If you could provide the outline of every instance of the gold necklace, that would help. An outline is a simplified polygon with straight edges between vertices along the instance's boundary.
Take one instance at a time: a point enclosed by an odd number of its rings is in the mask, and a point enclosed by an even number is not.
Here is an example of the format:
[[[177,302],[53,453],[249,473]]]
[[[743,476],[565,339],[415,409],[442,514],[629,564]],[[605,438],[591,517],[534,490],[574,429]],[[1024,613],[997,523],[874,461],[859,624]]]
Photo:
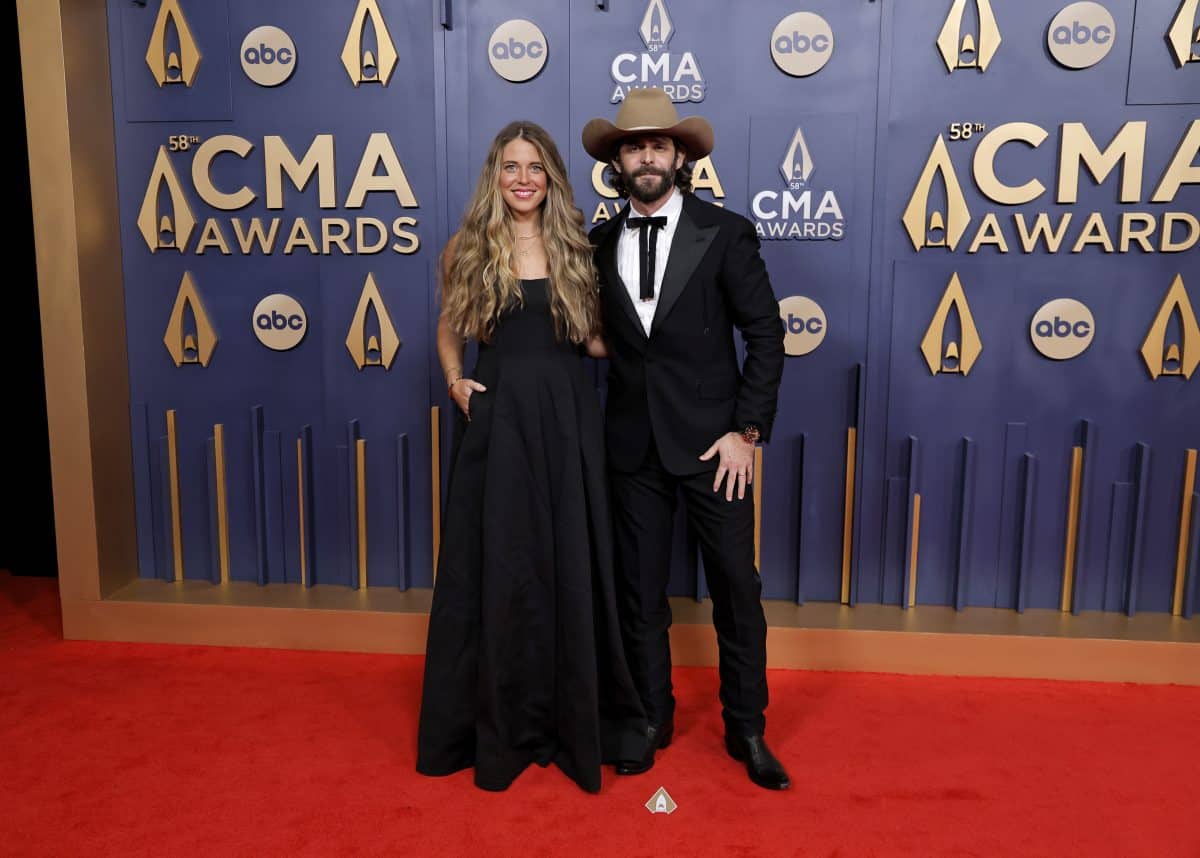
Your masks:
[[[515,237],[519,240],[531,239],[540,236],[540,229],[538,232],[525,236],[518,235]],[[531,248],[524,248],[518,247],[517,251],[519,256],[527,256],[531,253]]]

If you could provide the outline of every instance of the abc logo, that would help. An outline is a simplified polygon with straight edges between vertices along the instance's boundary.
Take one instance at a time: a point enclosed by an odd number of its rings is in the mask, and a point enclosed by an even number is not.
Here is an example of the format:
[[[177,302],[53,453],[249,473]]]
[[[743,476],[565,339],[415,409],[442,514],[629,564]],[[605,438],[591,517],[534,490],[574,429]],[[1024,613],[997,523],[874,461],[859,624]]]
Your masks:
[[[1115,22],[1110,12],[1097,2],[1078,2],[1069,5],[1060,11],[1051,22],[1047,32],[1048,49],[1056,61],[1067,68],[1084,69],[1099,63],[1111,50],[1116,35]]]
[[[1095,329],[1094,319],[1089,309],[1082,303],[1073,299],[1055,299],[1042,306],[1033,317],[1030,327],[1030,335],[1035,348],[1046,357],[1057,360],[1073,359],[1087,349],[1093,340]]]
[[[826,318],[823,310],[815,301],[803,296],[791,296],[779,301],[780,316],[785,328],[785,337],[784,342],[786,355],[799,356],[808,354],[817,349],[824,340],[827,330]]]
[[[251,31],[245,38],[241,47],[241,61],[244,72],[254,82],[263,86],[276,86],[287,80],[293,72],[296,64],[296,51],[294,43],[288,34],[279,28],[271,26],[261,26]]]
[[[254,310],[252,320],[254,331],[260,341],[269,348],[279,351],[290,350],[301,342],[307,330],[307,320],[304,310],[297,300],[285,294],[274,294],[266,297],[260,301]]]
[[[488,59],[494,71],[503,78],[511,82],[521,82],[529,80],[539,74],[546,62],[548,53],[548,42],[539,27],[528,20],[512,19],[501,24],[493,33],[488,45]]]
[[[799,77],[812,75],[822,69],[828,62],[832,55],[834,44],[832,31],[829,24],[819,15],[809,12],[797,12],[784,17],[776,26],[771,36],[771,51],[774,62],[781,70],[790,75]]]

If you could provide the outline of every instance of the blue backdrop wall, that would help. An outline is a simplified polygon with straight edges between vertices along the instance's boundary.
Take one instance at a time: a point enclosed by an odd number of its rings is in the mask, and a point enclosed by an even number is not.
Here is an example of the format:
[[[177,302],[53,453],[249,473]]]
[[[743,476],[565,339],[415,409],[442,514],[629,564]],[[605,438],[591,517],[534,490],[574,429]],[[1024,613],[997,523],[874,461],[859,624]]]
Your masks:
[[[717,149],[697,167],[697,194],[755,220],[789,337],[778,424],[762,456],[761,572],[770,599],[1188,613],[1197,606],[1195,450],[1200,443],[1200,9],[1196,0],[1122,0],[1048,5],[1040,0],[772,0],[736,5],[710,0],[254,0],[108,0],[142,576],[400,588],[431,585],[435,538],[433,456],[446,457],[449,421],[431,422],[431,408],[447,406],[433,344],[436,255],[460,217],[493,134],[514,117],[545,124],[568,160],[578,204],[592,224],[615,214],[618,204],[577,141],[587,119],[613,115],[630,87],[664,85],[683,114],[701,113],[715,125]],[[703,596],[694,541],[679,523],[672,592]]]

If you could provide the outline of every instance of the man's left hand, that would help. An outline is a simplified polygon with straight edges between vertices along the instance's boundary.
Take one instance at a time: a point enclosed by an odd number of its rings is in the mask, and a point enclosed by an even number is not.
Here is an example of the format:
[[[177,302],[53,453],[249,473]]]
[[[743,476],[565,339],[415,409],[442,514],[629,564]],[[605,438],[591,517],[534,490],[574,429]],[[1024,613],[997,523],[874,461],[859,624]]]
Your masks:
[[[709,461],[714,455],[719,454],[719,465],[715,475],[713,491],[719,491],[722,480],[726,481],[726,501],[732,501],[736,481],[737,495],[739,500],[744,499],[746,485],[752,483],[754,463],[754,445],[746,441],[739,433],[729,432],[719,438],[704,454],[699,457],[701,461]]]

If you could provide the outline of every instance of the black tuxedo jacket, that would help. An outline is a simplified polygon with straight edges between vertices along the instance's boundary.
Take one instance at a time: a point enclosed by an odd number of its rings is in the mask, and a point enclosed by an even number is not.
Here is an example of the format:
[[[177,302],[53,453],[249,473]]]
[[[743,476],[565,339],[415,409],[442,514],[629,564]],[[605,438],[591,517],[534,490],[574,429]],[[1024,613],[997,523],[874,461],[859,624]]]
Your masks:
[[[649,336],[644,331],[617,267],[618,239],[629,210],[590,231],[599,277],[605,337],[610,357],[606,411],[606,442],[610,465],[621,473],[634,471],[643,463],[652,436],[666,470],[675,475],[688,475],[716,469],[718,457],[702,463],[699,458],[724,432],[739,431],[748,423],[758,424],[764,441],[770,436],[784,361],[784,330],[753,226],[746,218],[685,194]],[[739,329],[747,349],[744,364],[739,370],[733,332]]]

